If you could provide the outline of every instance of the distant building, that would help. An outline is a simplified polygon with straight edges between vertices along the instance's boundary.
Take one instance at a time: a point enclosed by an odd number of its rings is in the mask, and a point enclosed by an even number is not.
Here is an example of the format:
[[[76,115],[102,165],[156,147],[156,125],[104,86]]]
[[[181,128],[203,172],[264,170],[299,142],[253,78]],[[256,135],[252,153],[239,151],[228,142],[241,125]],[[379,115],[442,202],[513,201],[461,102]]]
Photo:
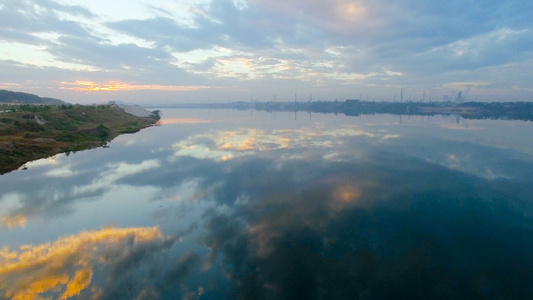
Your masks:
[[[457,96],[455,100],[456,102],[461,103],[465,100],[464,99],[462,95],[462,91],[459,91]]]

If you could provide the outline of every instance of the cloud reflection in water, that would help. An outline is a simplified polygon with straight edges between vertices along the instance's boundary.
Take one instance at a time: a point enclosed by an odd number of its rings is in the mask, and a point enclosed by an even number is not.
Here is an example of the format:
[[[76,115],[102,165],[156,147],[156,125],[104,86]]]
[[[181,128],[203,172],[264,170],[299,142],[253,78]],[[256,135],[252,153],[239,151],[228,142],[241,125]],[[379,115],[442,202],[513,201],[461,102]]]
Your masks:
[[[221,121],[216,128],[193,122],[159,127],[161,136],[151,143],[164,150],[154,152],[131,146],[130,151],[111,155],[93,170],[79,167],[74,159],[66,163],[58,162],[57,171],[43,170],[44,174],[55,175],[54,191],[45,189],[50,182],[35,177],[34,183],[39,192],[16,188],[0,197],[6,224],[20,225],[18,215],[28,218],[26,227],[3,231],[27,230],[35,216],[48,216],[70,207],[72,216],[83,215],[84,199],[103,199],[101,210],[117,207],[117,219],[143,223],[142,228],[153,231],[153,238],[135,242],[134,231],[110,243],[104,239],[87,241],[61,259],[45,261],[43,268],[58,276],[42,277],[39,269],[26,268],[19,274],[3,273],[2,283],[22,275],[34,276],[33,282],[21,280],[18,292],[33,290],[32,283],[50,286],[47,292],[59,296],[76,293],[101,299],[118,298],[217,298],[276,299],[299,298],[315,299],[466,298],[527,298],[533,296],[533,241],[530,237],[533,226],[533,186],[530,174],[533,160],[528,154],[475,143],[480,130],[453,130],[461,139],[453,140],[447,127],[427,128],[378,123],[367,126],[359,124],[334,125],[317,122],[314,126],[259,126],[229,125]],[[12,247],[0,251],[5,262],[15,262],[24,250]],[[28,252],[43,245],[50,249],[68,237],[49,244],[28,247]],[[15,294],[14,285],[5,284],[1,292]],[[135,211],[129,207],[147,202],[151,203]],[[92,231],[72,236],[79,238],[100,232]],[[175,225],[185,220],[188,227],[178,234],[182,227]],[[76,179],[61,176],[71,170]],[[124,196],[128,201],[117,201]]]
[[[520,298],[533,295],[531,288],[533,262],[529,254],[533,247],[533,242],[522,240],[531,233],[527,224],[533,224],[523,211],[533,212],[529,194],[533,188],[526,184],[518,184],[523,193],[512,194],[516,183],[501,181],[496,186],[490,181],[469,176],[416,159],[403,157],[390,157],[391,153],[374,153],[364,162],[338,163],[316,160],[287,161],[280,169],[272,168],[272,161],[245,160],[233,165],[230,173],[214,175],[218,178],[232,178],[218,185],[216,201],[231,209],[206,215],[207,220],[206,243],[215,255],[223,255],[230,278],[235,280],[235,294],[244,298],[277,298],[281,299],[301,297],[308,299],[335,298],[449,298],[506,297],[511,292]]]
[[[234,131],[216,131],[206,134],[193,135],[173,145],[173,149],[175,149],[175,156],[179,157],[188,156],[202,159],[207,158],[222,161],[224,161],[245,155],[253,154],[259,152],[266,152],[284,149],[291,149],[295,148],[308,149],[332,149],[336,147],[342,147],[345,138],[359,136],[376,139],[378,141],[383,141],[393,138],[399,138],[400,136],[396,134],[390,134],[386,131],[381,131],[374,133],[365,131],[357,126],[346,126],[336,129],[325,129],[320,126],[316,129],[302,128],[290,130],[262,130],[251,128],[244,128]]]
[[[60,238],[56,242],[37,245],[24,245],[12,251],[7,248],[0,249],[0,289],[5,290],[5,297],[17,299],[39,299],[46,293],[56,295],[54,298],[67,298],[77,295],[90,285],[93,274],[93,265],[101,263],[108,264],[117,262],[113,260],[119,258],[113,252],[127,253],[133,251],[143,243],[159,240],[163,238],[158,228],[108,228],[98,231],[82,232],[78,235]],[[93,293],[99,288],[93,288],[91,292]]]

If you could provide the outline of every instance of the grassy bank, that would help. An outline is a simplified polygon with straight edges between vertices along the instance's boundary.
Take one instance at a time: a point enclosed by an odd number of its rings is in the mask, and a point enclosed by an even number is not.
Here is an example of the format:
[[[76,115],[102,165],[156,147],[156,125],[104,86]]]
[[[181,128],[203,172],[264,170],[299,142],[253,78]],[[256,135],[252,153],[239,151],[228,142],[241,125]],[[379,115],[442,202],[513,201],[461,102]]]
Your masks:
[[[83,150],[100,146],[111,140],[120,134],[136,132],[143,128],[153,125],[159,118],[157,114],[147,117],[139,117],[125,113],[120,107],[107,105],[92,106],[66,105],[55,106],[45,105],[0,105],[0,175],[18,168],[28,161],[51,156],[58,153]]]

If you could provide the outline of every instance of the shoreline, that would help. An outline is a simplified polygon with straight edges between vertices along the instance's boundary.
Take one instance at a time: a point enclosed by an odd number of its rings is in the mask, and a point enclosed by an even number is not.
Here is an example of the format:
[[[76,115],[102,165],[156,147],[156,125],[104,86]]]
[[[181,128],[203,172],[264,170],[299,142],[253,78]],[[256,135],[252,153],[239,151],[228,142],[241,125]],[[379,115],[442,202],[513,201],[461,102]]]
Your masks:
[[[442,102],[383,102],[352,100],[346,100],[344,101],[318,101],[296,102],[248,102],[242,101],[238,102],[218,103],[187,103],[157,106],[161,108],[218,109],[252,110],[272,112],[297,112],[302,111],[316,113],[337,113],[349,116],[380,114],[407,115],[456,115],[468,119],[495,119],[512,120],[533,121],[533,102],[466,102],[462,103]]]
[[[19,169],[29,162],[35,160],[45,158],[62,153],[67,153],[102,147],[121,134],[138,132],[142,129],[155,125],[159,118],[159,114],[156,110],[143,117],[127,113],[123,108],[116,105],[85,106],[79,105],[63,105],[59,106],[43,105],[34,106],[30,105],[5,106],[1,109],[10,111],[0,114],[0,175]]]

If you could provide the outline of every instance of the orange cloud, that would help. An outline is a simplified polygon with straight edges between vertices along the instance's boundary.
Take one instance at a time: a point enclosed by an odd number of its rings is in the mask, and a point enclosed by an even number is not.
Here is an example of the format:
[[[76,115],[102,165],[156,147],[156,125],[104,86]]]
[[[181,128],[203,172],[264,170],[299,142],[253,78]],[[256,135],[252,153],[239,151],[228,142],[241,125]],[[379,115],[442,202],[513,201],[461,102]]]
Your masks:
[[[163,238],[157,227],[145,228],[140,228],[106,228],[99,231],[84,231],[79,234],[60,238],[56,242],[37,245],[24,245],[13,251],[6,247],[0,249],[0,290],[5,291],[4,297],[15,299],[43,299],[42,294],[46,292],[56,294],[56,298],[65,299],[77,295],[90,285],[93,274],[92,262],[111,263],[105,260],[104,250],[113,247],[126,247]]]
[[[61,299],[66,299],[73,296],[77,295],[84,289],[89,286],[92,278],[93,272],[91,266],[83,269],[76,272],[73,279],[68,283],[66,290]]]
[[[64,86],[60,89],[78,91],[92,91],[96,92],[103,91],[124,91],[147,90],[176,91],[193,91],[210,88],[206,86],[178,86],[156,85],[143,85],[131,84],[116,82],[111,82],[103,84],[100,84],[88,81],[77,81],[75,82],[61,82]]]
[[[279,148],[279,143],[275,142],[276,138],[267,134],[263,131],[252,129],[246,131],[236,132],[228,132],[222,133],[223,135],[218,138],[219,142],[218,150],[226,150],[243,152],[252,151],[270,150],[272,149]]]
[[[4,226],[4,227],[8,228],[17,227],[15,226],[23,227],[25,226],[27,221],[25,216],[23,215],[8,216],[4,215],[6,216],[0,216],[0,225]]]

